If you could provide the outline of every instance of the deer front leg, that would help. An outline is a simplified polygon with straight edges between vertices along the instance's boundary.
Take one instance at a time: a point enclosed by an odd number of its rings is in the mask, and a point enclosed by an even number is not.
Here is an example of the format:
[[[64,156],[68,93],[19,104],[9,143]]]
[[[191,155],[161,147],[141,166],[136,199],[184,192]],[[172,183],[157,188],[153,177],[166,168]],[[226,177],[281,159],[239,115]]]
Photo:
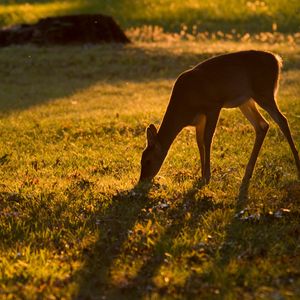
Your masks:
[[[245,173],[242,181],[241,188],[241,192],[247,193],[248,188],[250,179],[252,176],[253,172],[257,159],[260,150],[267,132],[269,127],[269,125],[267,122],[259,112],[256,107],[255,103],[252,99],[240,106],[240,109],[244,115],[254,127],[256,134],[255,142],[253,148],[248,164],[247,164]]]
[[[198,118],[196,122],[196,138],[199,151],[200,155],[201,167],[201,173],[202,179],[204,179],[205,161],[205,157],[204,138],[204,134],[206,122],[206,116],[202,114],[198,117]]]
[[[204,174],[203,172],[204,180],[205,184],[208,184],[210,180],[211,175],[210,162],[210,158],[211,146],[212,140],[218,120],[220,112],[220,109],[216,110],[206,113],[206,121],[204,133]]]

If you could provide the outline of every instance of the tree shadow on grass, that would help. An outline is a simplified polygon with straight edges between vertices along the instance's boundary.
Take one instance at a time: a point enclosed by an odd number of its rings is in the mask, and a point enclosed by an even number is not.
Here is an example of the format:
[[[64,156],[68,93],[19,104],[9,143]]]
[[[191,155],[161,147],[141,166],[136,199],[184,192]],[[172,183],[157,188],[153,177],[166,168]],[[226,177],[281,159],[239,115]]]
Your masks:
[[[174,79],[183,71],[212,56],[222,54],[224,50],[217,52],[208,51],[199,53],[193,53],[186,51],[172,51],[162,48],[132,46],[126,46],[115,44],[69,47],[36,47],[32,46],[16,47],[11,47],[0,49],[0,75],[1,79],[0,100],[0,114],[4,115],[16,111],[21,111],[59,99],[69,97],[91,87],[95,84],[102,83],[121,86],[123,83],[126,91],[126,82],[140,83],[164,79]],[[289,70],[300,67],[295,58],[291,57],[285,64],[285,69]]]
[[[209,52],[196,54],[180,53],[173,53],[164,49],[146,48],[113,44],[104,45],[68,47],[38,47],[30,46],[5,48],[0,50],[0,73],[1,79],[0,102],[0,113],[5,114],[18,110],[23,110],[62,98],[71,96],[88,88],[97,83],[104,83],[114,85],[123,85],[126,90],[126,82],[141,83],[161,79],[175,79],[179,73],[211,56]]]

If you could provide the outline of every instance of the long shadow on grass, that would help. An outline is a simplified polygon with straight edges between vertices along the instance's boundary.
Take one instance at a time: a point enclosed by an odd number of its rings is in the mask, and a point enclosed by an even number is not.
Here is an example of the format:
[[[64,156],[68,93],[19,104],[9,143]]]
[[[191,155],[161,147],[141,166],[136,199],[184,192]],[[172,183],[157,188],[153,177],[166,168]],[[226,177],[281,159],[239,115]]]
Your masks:
[[[142,299],[153,296],[153,293],[159,296],[163,296],[168,292],[166,287],[157,287],[153,279],[159,273],[161,265],[165,265],[167,258],[165,255],[172,251],[172,247],[174,247],[177,239],[187,227],[192,231],[198,228],[201,217],[208,212],[216,209],[223,208],[223,203],[216,204],[211,197],[203,196],[199,198],[197,195],[202,186],[199,181],[195,181],[193,185],[176,203],[171,203],[172,207],[168,208],[161,213],[165,215],[164,220],[166,224],[165,230],[148,252],[148,254],[137,274],[124,285],[122,287],[118,286],[113,286],[107,295],[106,294],[107,299],[118,299],[122,298],[129,299]],[[191,254],[190,260],[193,261],[199,258]]]
[[[273,211],[266,208],[246,208],[246,203],[237,203],[230,222],[227,227],[224,240],[220,248],[216,250],[210,269],[201,274],[194,272],[186,281],[184,289],[187,296],[192,298],[202,293],[204,286],[210,299],[223,299],[232,298],[232,294],[239,298],[256,298],[258,294],[255,294],[259,288],[268,286],[270,291],[263,295],[263,298],[271,298],[271,294],[276,295],[281,298],[280,289],[287,288],[299,294],[299,289],[297,286],[297,280],[299,280],[300,274],[295,258],[299,256],[299,230],[300,204],[299,199],[300,187],[299,183],[292,183],[286,187],[287,197],[276,203],[277,208]]]
[[[177,267],[186,268],[208,261],[210,262],[205,272],[189,271],[190,276],[186,279],[184,285],[172,285],[171,291],[166,284],[158,287],[154,280],[155,276],[159,273],[162,266],[166,267],[170,258],[165,254],[172,253],[182,233],[187,231],[192,235],[201,225],[201,217],[210,212],[225,208],[224,203],[215,203],[212,198],[198,193],[201,188],[200,182],[195,182],[191,189],[172,203],[154,213],[155,220],[162,217],[165,230],[146,251],[127,248],[130,253],[124,253],[122,247],[130,238],[130,233],[137,222],[144,223],[153,216],[146,217],[141,211],[148,211],[154,207],[147,195],[148,189],[143,190],[135,189],[117,194],[114,198],[111,205],[103,215],[98,217],[101,223],[99,238],[91,252],[87,253],[86,263],[79,275],[81,279],[79,293],[74,299],[138,299],[142,299],[153,296],[169,296],[172,291],[177,295],[183,295],[192,299],[202,294],[213,299],[222,299],[235,288],[251,294],[259,284],[270,286],[270,278],[276,282],[280,279],[281,284],[289,284],[289,278],[297,279],[300,275],[295,269],[278,278],[272,278],[272,273],[265,275],[266,279],[258,278],[258,282],[247,281],[247,275],[253,267],[259,261],[276,257],[284,258],[284,263],[290,264],[290,271],[297,253],[297,245],[299,226],[296,221],[299,217],[299,184],[288,188],[288,197],[279,204],[285,207],[294,207],[293,212],[278,218],[266,212],[261,212],[259,220],[255,211],[249,211],[241,212],[245,203],[240,203],[235,207],[232,220],[226,228],[225,239],[220,247],[215,245],[203,245],[197,242],[194,246],[190,245],[183,246],[180,252],[184,257],[183,262],[188,265],[177,264]],[[113,265],[117,258],[125,259],[124,264],[128,264],[127,260],[141,259],[141,253],[143,262],[134,278],[125,276],[125,281],[121,278],[121,284],[113,281],[111,272],[119,265]],[[233,260],[239,266],[235,272],[227,270]],[[178,253],[174,256],[180,260]],[[135,258],[134,251],[138,251]]]
[[[186,53],[176,53],[161,49],[116,45],[100,45],[88,47],[58,47],[40,48],[32,46],[0,48],[0,73],[1,79],[0,102],[0,113],[6,114],[16,110],[22,110],[76,94],[98,83],[105,83],[120,86],[124,85],[124,91],[126,91],[126,82],[140,83],[162,79],[175,79],[179,73],[211,56],[209,52],[196,54]],[[97,93],[93,92],[101,100],[101,89]],[[80,101],[80,98],[75,100]]]
[[[126,82],[140,83],[162,79],[174,79],[183,71],[214,55],[222,54],[222,52],[213,52],[191,53],[151,47],[147,48],[117,45],[99,45],[88,47],[58,47],[40,48],[32,46],[0,48],[0,74],[1,78],[0,101],[0,114],[6,114],[18,110],[22,110],[76,94],[98,83],[106,83],[120,87],[124,86],[126,92]],[[296,58],[291,57],[285,64],[286,69],[300,68]],[[99,88],[98,96],[101,102],[101,91]],[[78,97],[77,102],[82,100]]]
[[[98,221],[99,229],[99,234],[98,239],[92,247],[92,249],[88,250],[84,255],[86,260],[83,267],[76,276],[79,280],[79,291],[77,295],[74,295],[74,299],[105,299],[108,292],[112,288],[110,271],[114,261],[120,254],[122,250],[122,246],[128,239],[128,237],[136,222],[139,220],[142,210],[149,205],[148,196],[147,196],[150,186],[136,187],[131,190],[123,191],[117,194],[113,197],[110,205],[104,213],[99,213]]]

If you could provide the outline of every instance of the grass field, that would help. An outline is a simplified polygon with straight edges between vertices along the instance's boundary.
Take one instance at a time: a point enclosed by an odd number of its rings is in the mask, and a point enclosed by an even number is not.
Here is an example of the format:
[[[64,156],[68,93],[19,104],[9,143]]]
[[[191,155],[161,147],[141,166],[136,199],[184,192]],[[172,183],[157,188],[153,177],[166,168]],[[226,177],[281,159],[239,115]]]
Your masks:
[[[176,140],[160,173],[152,187],[135,187],[139,174],[139,160],[145,141],[145,128],[151,122],[160,124],[174,80],[181,71],[212,55],[248,48],[268,49],[280,54],[285,59],[279,95],[279,106],[288,118],[297,147],[300,148],[300,107],[299,103],[300,57],[299,47],[285,44],[221,41],[190,42],[178,40],[158,43],[136,43],[128,46],[104,45],[85,47],[66,47],[38,48],[30,46],[5,48],[0,51],[1,78],[0,101],[0,241],[0,297],[6,299],[249,299],[300,299],[300,224],[300,187],[291,153],[279,129],[272,123],[258,161],[244,213],[237,206],[238,187],[255,137],[252,128],[237,110],[224,110],[221,115],[212,150],[212,182],[204,188],[199,187],[199,156],[192,127],[185,129]]]
[[[141,26],[147,24],[160,26],[167,31],[179,31],[183,26],[187,26],[190,32],[195,31],[224,31],[228,32],[233,29],[242,33],[248,32],[277,31],[289,33],[300,31],[300,2],[297,0],[266,0],[262,1],[252,0],[226,0],[203,1],[187,0],[183,1],[175,0],[111,0],[107,1],[89,0],[39,1],[17,0],[2,0],[0,7],[0,25],[6,25],[24,22],[36,22],[40,17],[45,17],[50,15],[80,13],[93,13],[97,12],[111,15],[126,29],[130,27]]]
[[[149,1],[112,0],[108,1],[34,1],[6,0],[0,6],[0,25],[33,22],[42,17],[59,14],[101,12],[113,15],[126,31],[133,43],[129,45],[87,45],[72,47],[53,47],[15,46],[0,49],[0,299],[244,299],[262,299],[271,300],[300,299],[300,184],[290,149],[277,126],[263,113],[270,122],[270,128],[259,157],[250,186],[248,202],[242,207],[237,202],[239,187],[254,140],[254,130],[237,109],[222,111],[214,139],[212,153],[212,180],[208,186],[201,187],[199,155],[193,127],[184,129],[175,141],[163,166],[152,186],[136,186],[139,175],[141,154],[145,144],[145,130],[149,123],[160,124],[176,77],[179,73],[211,56],[244,49],[259,49],[273,51],[282,56],[284,64],[278,98],[279,107],[288,118],[296,146],[300,151],[300,29],[299,0],[229,1]]]

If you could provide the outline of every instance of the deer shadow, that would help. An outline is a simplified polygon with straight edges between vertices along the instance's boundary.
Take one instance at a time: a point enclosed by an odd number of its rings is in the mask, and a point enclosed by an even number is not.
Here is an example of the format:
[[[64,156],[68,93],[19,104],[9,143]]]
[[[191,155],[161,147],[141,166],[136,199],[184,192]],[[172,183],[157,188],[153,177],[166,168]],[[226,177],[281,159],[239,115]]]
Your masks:
[[[190,189],[185,192],[175,207],[167,208],[164,212],[166,215],[166,221],[170,223],[151,249],[149,254],[143,262],[136,275],[128,281],[126,285],[119,286],[111,282],[110,270],[114,260],[120,253],[120,249],[122,245],[128,238],[128,232],[133,229],[135,223],[139,218],[140,211],[150,206],[147,202],[147,195],[149,188],[145,189],[138,199],[132,198],[129,196],[141,192],[135,188],[133,190],[124,192],[115,196],[109,209],[101,218],[104,222],[103,226],[108,226],[109,219],[113,218],[110,223],[109,228],[103,229],[106,234],[100,236],[93,249],[93,255],[89,255],[84,267],[80,272],[81,281],[79,293],[74,299],[86,299],[98,297],[102,297],[105,299],[118,299],[130,297],[136,299],[141,299],[150,295],[155,284],[153,278],[165,261],[166,244],[168,249],[172,247],[176,238],[182,233],[182,229],[187,225],[191,228],[196,228],[200,217],[208,212],[216,209],[223,208],[223,203],[215,203],[211,197],[204,196],[197,200],[197,192],[202,188],[203,184],[197,180]],[[118,215],[118,211],[122,211],[121,217],[116,220],[114,216]],[[97,255],[106,256],[102,262]],[[132,205],[132,200],[136,201],[131,209],[127,206]],[[166,290],[162,289],[157,292],[164,294]],[[126,210],[130,211],[130,217],[129,219]]]
[[[121,252],[122,245],[126,242],[131,231],[139,218],[141,211],[149,205],[147,195],[150,189],[150,185],[138,185],[129,190],[119,192],[112,198],[111,203],[104,213],[99,212],[98,220],[99,228],[97,240],[91,248],[84,253],[85,262],[83,268],[78,271],[75,277],[79,279],[79,291],[77,295],[74,295],[74,299],[100,299],[106,295],[108,291],[112,288],[110,276],[110,271],[115,258],[117,258]]]
[[[210,250],[209,256],[212,262],[211,267],[206,270],[205,274],[200,274],[193,272],[186,278],[183,286],[178,287],[180,294],[184,294],[188,298],[194,298],[202,292],[203,284],[207,284],[209,290],[212,286],[211,293],[212,299],[223,299],[228,293],[230,289],[218,279],[216,274],[224,272],[233,260],[242,259],[251,264],[257,257],[264,258],[276,246],[288,243],[285,230],[293,230],[289,224],[278,233],[278,224],[279,219],[265,212],[259,217],[246,209],[246,203],[237,201],[236,205],[215,202],[213,198],[199,192],[203,186],[198,179],[180,198],[174,206],[167,207],[162,211],[165,221],[168,225],[143,258],[142,264],[135,275],[127,279],[126,284],[120,284],[112,279],[112,271],[115,267],[114,263],[116,259],[122,257],[123,245],[130,240],[130,234],[134,229],[136,222],[147,222],[151,217],[145,218],[143,211],[147,211],[154,206],[149,193],[151,185],[136,186],[132,189],[120,192],[113,197],[109,206],[104,212],[99,213],[99,237],[90,250],[84,253],[85,263],[81,270],[75,275],[79,283],[79,292],[72,299],[142,299],[153,296],[153,292],[160,296],[168,296],[168,289],[164,287],[157,287],[154,278],[160,272],[160,268],[166,265],[166,253],[172,252],[172,248],[184,230],[188,229],[192,232],[199,228],[199,219],[207,213],[226,208],[232,209],[231,218],[225,229],[225,237],[215,250]],[[292,188],[287,187],[288,196],[281,204],[294,203],[299,193],[299,185],[295,184]],[[231,283],[243,287],[244,281],[243,272]],[[135,260],[133,249],[129,248],[128,258]],[[217,288],[220,292],[218,297],[212,291]],[[296,218],[300,216],[296,213],[288,216]],[[278,242],[278,234],[282,237]]]

